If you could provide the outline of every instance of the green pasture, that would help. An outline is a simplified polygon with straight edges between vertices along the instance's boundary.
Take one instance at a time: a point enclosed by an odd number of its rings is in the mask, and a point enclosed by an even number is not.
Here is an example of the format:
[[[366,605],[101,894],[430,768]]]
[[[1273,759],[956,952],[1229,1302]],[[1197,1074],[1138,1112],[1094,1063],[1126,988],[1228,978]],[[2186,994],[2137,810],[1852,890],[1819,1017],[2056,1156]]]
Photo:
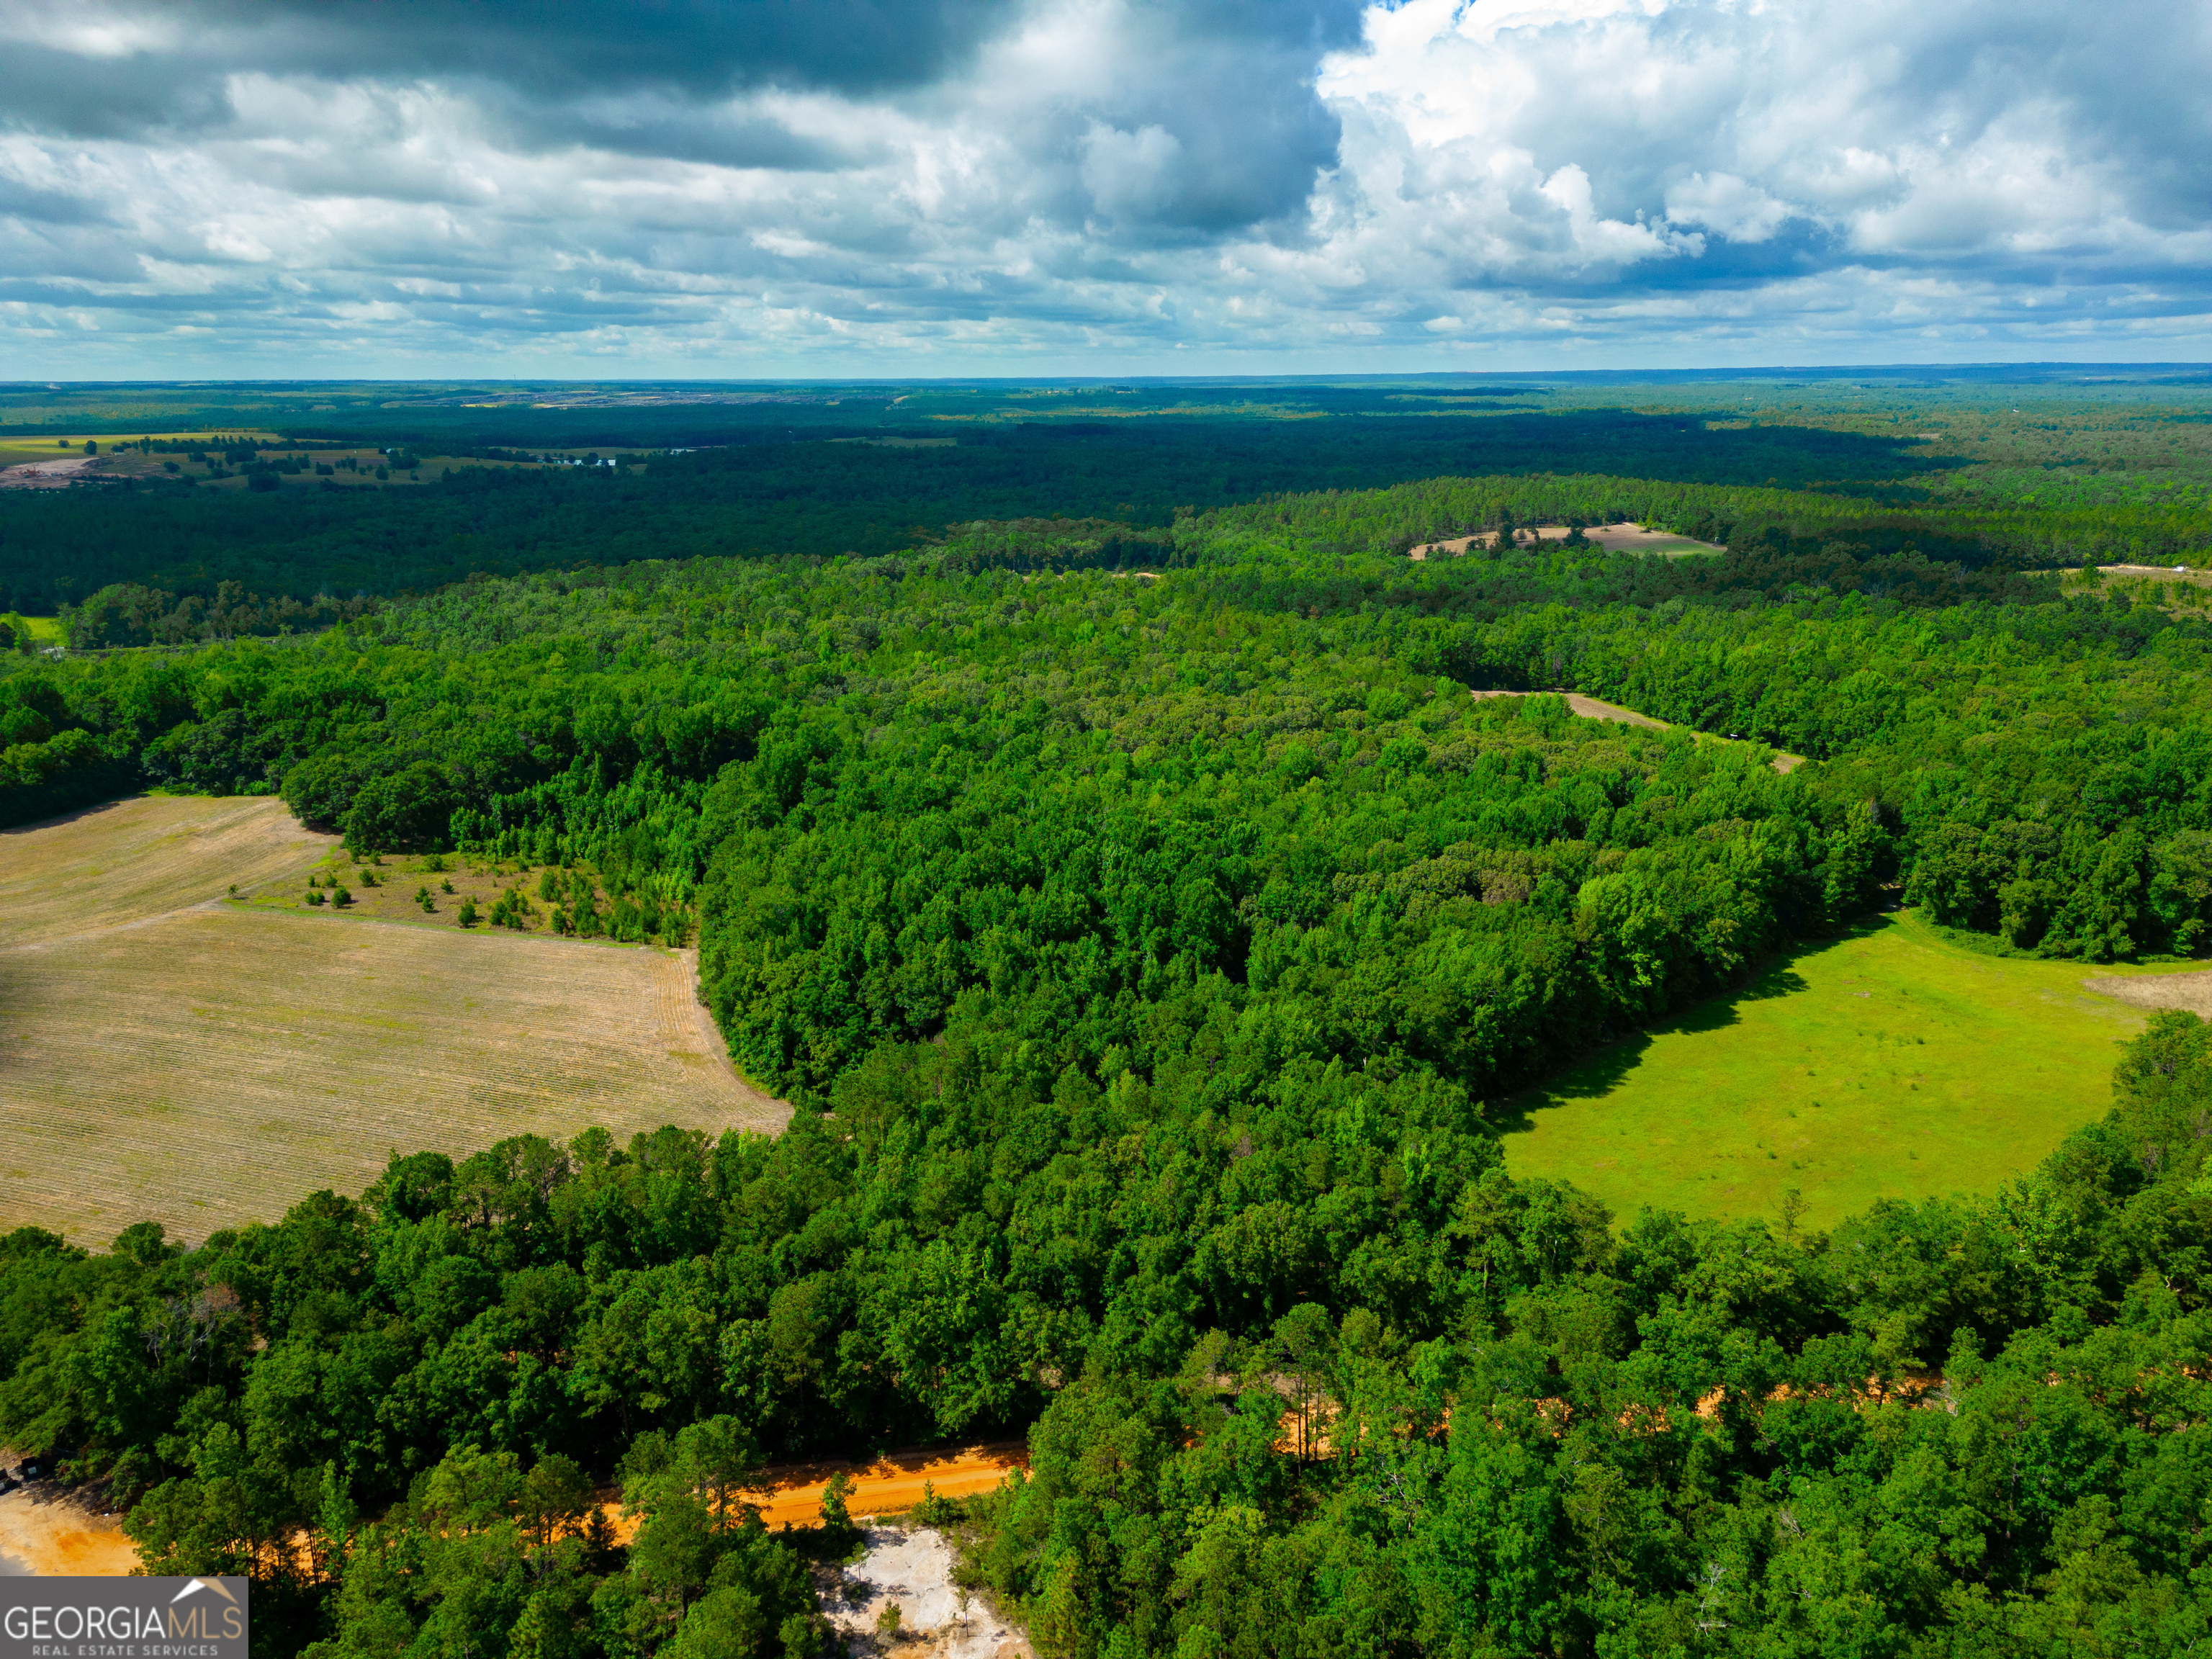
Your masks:
[[[40,645],[65,643],[65,635],[59,619],[53,617],[25,617],[21,619],[27,624],[32,641]]]
[[[1738,992],[1711,1000],[1652,1032],[1620,1042],[1515,1100],[1504,1146],[1513,1175],[1569,1180],[1601,1198],[1626,1222],[1643,1205],[1714,1217],[1774,1216],[1787,1189],[1802,1191],[1807,1225],[1828,1225],[1880,1199],[1987,1191],[2033,1167],[2070,1131],[2106,1112],[2118,1043],[2142,1027],[2142,1012],[2084,988],[2091,974],[2173,971],[1998,957],[1961,950],[1909,913],[1882,917],[1778,963]]]

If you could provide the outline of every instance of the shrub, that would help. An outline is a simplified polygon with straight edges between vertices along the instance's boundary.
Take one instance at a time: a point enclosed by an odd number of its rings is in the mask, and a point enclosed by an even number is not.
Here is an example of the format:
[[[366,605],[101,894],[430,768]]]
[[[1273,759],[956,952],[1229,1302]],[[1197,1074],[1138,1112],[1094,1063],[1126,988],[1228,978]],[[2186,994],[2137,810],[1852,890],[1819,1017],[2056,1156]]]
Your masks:
[[[329,900],[332,905],[342,908],[351,905],[352,896],[349,890],[342,884],[335,885]]]
[[[479,919],[476,899],[472,896],[463,898],[456,917],[459,925],[465,927],[473,927]]]

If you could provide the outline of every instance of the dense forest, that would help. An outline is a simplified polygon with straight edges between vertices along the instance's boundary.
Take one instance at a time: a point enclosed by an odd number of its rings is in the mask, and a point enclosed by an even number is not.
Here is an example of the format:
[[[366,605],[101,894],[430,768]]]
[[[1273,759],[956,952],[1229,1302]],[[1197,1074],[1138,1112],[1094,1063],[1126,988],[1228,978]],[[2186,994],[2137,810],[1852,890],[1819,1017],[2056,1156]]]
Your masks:
[[[28,1229],[0,1240],[0,1440],[108,1486],[161,1569],[255,1571],[264,1652],[652,1655],[823,1652],[805,1561],[837,1539],[769,1534],[726,1498],[762,1460],[1026,1428],[1031,1476],[965,1511],[971,1563],[1050,1655],[2186,1653],[2212,1637],[2204,1550],[2212,1032],[2166,1016],[2121,1060],[2113,1109],[2007,1194],[1876,1209],[1835,1227],[1607,1214],[1572,1188],[1507,1176],[1492,1127],[1500,1097],[1548,1066],[1734,981],[1764,956],[1899,896],[2002,950],[2102,959],[2199,952],[2212,923],[2212,625],[2049,574],[1968,533],[1939,542],[1863,499],[1795,518],[1759,486],[1595,475],[1462,478],[1098,520],[953,521],[879,556],[670,557],[468,580],[288,638],[0,665],[0,815],[15,823],[132,786],[273,793],[361,853],[442,847],[573,867],[698,915],[704,991],[744,1069],[802,1108],[783,1136],[520,1139],[468,1158],[405,1157],[361,1195],[317,1194],[280,1219],[188,1242],[137,1227],[98,1254]],[[1498,533],[1536,520],[1600,521],[1626,507],[1664,523],[1727,508],[1725,557],[1659,561]],[[1663,732],[1575,719],[1557,690],[1606,696],[1680,724]],[[641,1525],[619,1547],[590,1499],[612,1480]],[[1414,539],[1487,536],[1466,558],[1407,561]]]

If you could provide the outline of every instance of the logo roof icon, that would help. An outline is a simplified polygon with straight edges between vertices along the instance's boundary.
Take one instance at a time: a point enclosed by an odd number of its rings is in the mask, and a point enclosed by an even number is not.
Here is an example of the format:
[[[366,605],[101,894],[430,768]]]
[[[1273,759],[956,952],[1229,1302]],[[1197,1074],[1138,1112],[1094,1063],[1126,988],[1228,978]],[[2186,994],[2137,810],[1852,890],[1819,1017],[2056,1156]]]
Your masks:
[[[228,1601],[236,1606],[236,1599],[219,1580],[204,1580],[195,1577],[188,1581],[172,1600],[171,1606],[202,1589],[210,1589]]]

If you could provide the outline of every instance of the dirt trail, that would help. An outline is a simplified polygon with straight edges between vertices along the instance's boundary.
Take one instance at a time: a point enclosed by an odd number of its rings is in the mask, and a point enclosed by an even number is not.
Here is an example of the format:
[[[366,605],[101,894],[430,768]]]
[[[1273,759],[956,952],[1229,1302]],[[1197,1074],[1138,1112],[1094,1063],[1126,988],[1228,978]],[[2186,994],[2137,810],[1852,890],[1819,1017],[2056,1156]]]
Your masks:
[[[1562,693],[1572,714],[1583,718],[1612,720],[1653,730],[1670,730],[1668,723],[1578,693]],[[1788,774],[1805,763],[1804,757],[1778,751],[1771,765],[1778,773]],[[1495,697],[1514,697],[1540,694],[1513,690],[1475,690],[1471,693],[1477,700]],[[1721,741],[1741,741],[1738,739],[1716,739]]]

